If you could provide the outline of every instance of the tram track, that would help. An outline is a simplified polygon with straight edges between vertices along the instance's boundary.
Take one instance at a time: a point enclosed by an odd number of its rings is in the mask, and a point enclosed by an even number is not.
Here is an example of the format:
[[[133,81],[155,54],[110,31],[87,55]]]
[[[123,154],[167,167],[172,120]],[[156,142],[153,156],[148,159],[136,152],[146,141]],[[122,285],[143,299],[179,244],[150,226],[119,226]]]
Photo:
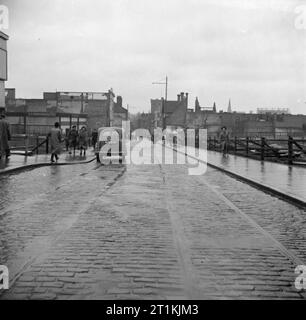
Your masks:
[[[204,161],[187,153],[182,152],[176,149],[166,146],[164,147],[179,153],[180,153],[192,159],[200,162],[206,164],[210,167],[222,172],[229,176],[246,183],[260,190],[287,202],[297,207],[302,209],[306,209],[306,202],[302,199],[297,196],[294,196],[290,194],[283,192],[265,184],[256,181],[252,179],[226,169],[219,166],[208,161]]]
[[[203,183],[218,196],[219,199],[221,200],[236,213],[242,217],[246,221],[251,225],[260,233],[273,244],[273,246],[292,262],[295,266],[302,265],[306,265],[305,259],[302,259],[293,252],[287,248],[269,232],[267,231],[249,215],[235,205],[235,203],[229,199],[215,187],[209,183],[201,179],[202,184]],[[195,159],[203,163],[207,163],[207,165],[216,170],[218,170],[226,174],[228,173],[224,169],[212,164],[208,162],[203,161],[192,156],[185,152],[185,153],[179,151],[174,148],[165,147],[173,150],[178,153],[179,152],[190,158]],[[248,178],[240,179],[233,174],[227,174],[231,177],[249,184],[254,187],[254,183],[248,183]],[[286,198],[279,197],[278,193],[276,196],[286,201],[286,200]],[[259,183],[255,186],[259,189]],[[291,201],[287,201],[291,203]]]

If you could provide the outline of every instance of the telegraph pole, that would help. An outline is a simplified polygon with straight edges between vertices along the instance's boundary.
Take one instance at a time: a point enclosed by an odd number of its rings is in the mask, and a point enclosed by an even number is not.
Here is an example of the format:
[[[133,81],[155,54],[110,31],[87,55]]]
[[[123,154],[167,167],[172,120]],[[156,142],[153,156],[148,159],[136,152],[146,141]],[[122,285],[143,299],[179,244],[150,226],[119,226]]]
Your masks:
[[[165,85],[165,101],[167,101],[168,91],[168,76],[166,76],[165,82],[154,82],[151,84],[156,85]]]
[[[168,92],[168,77],[166,74],[165,82],[154,82],[151,84],[156,85],[165,85],[165,99],[163,100],[162,107],[162,121],[163,131],[165,128],[165,114],[164,110],[165,108],[165,104],[167,100]]]
[[[166,76],[166,82],[165,97],[165,101],[167,101],[168,91],[168,76]]]

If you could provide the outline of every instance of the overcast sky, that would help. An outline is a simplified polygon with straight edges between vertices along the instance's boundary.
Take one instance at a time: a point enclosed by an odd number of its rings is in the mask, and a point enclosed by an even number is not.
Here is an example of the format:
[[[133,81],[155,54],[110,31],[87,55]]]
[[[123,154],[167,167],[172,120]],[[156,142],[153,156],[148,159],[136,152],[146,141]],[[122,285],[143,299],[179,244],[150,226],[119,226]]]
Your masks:
[[[150,110],[150,98],[158,98],[164,94],[164,87],[151,84],[163,79],[167,73],[169,80],[169,99],[176,99],[177,92],[190,92],[190,106],[194,107],[194,99],[198,95],[201,106],[211,106],[215,100],[218,109],[226,110],[229,98],[232,102],[232,109],[239,111],[255,110],[259,107],[289,107],[293,113],[306,113],[306,29],[296,27],[297,18],[301,23],[301,15],[294,10],[306,1],[294,0],[246,0],[79,0],[0,0],[9,7],[10,17],[9,29],[3,31],[9,34],[9,80],[5,86],[17,88],[17,97],[32,98],[42,98],[42,91],[106,91],[112,87],[116,95],[122,95],[124,104],[129,104],[131,112]]]

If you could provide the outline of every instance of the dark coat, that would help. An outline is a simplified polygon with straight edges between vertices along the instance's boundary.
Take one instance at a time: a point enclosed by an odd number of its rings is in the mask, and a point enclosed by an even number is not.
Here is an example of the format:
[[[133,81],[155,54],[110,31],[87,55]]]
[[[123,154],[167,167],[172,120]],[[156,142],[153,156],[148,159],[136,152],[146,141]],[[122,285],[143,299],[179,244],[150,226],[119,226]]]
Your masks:
[[[9,127],[9,123],[4,119],[0,119],[0,154],[1,156],[8,153],[6,152],[10,149],[8,141],[11,139],[10,131]]]

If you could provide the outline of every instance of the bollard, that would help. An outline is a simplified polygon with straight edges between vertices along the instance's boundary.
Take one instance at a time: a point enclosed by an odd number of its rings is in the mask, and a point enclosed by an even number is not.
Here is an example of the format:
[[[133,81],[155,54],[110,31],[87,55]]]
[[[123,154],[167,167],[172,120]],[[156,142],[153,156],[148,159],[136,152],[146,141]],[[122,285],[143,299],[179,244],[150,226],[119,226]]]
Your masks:
[[[293,139],[290,135],[288,138],[288,165],[292,165],[293,163]]]
[[[265,151],[265,139],[263,136],[261,139],[261,160],[264,161]]]

